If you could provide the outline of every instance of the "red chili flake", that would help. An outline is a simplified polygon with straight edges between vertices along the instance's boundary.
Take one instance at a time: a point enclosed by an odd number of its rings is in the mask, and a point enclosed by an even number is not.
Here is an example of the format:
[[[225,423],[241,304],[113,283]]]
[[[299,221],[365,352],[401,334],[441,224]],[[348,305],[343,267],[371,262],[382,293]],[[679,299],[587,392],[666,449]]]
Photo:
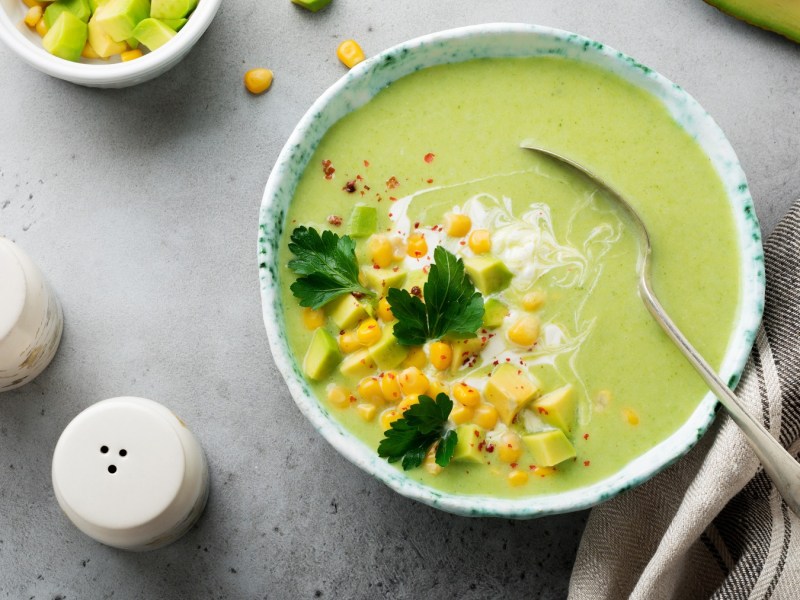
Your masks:
[[[481,441],[478,446],[478,450],[481,451],[483,450],[485,443],[484,441]]]
[[[431,178],[430,178],[425,181],[429,184],[432,184],[434,180]]]
[[[397,199],[396,197],[392,196],[390,196],[389,199],[391,201],[396,201]]]
[[[365,167],[369,167],[370,165],[370,164],[368,160],[364,160],[363,163]]]
[[[411,294],[418,297],[421,297],[422,292],[419,286],[413,286],[410,291]]]
[[[584,461],[583,462],[584,467],[586,467],[590,466],[590,461],[588,460]]]
[[[339,334],[342,335],[344,335],[345,331],[346,330],[341,329],[343,330],[340,330]]]
[[[428,152],[424,157],[424,161],[427,163],[430,163],[434,161],[435,155],[436,154]]]
[[[355,298],[359,300],[365,297],[365,294],[362,292],[354,291],[356,292],[351,292],[351,295]]]
[[[349,401],[352,403],[355,403],[357,400],[355,396],[354,395],[350,395],[349,397]]]
[[[548,415],[549,413],[546,409],[542,407],[538,407],[538,412],[541,414]]]
[[[354,193],[356,190],[356,180],[350,180],[352,181],[348,181],[342,189],[347,192],[350,193]]]
[[[323,173],[326,179],[332,179],[335,172],[335,168],[332,165],[331,161],[325,158],[322,162]]]
[[[399,182],[395,176],[391,176],[386,182],[386,187],[389,189],[393,189],[399,186]]]
[[[466,245],[466,241],[463,240],[458,243],[463,246]]]
[[[415,221],[414,226],[415,229],[419,228],[420,223]]]
[[[489,453],[493,453],[493,452],[495,448],[493,444],[490,444],[486,446],[486,451]]]
[[[357,175],[356,176],[356,180],[361,181],[363,181],[363,177],[359,174]]]
[[[327,217],[327,222],[332,225],[336,226],[340,226],[342,223],[342,217],[335,215],[331,215]]]
[[[508,357],[504,360],[507,362],[510,362],[511,361],[510,357]]]
[[[529,465],[529,470],[535,470],[536,468],[536,466],[534,465]]]
[[[497,366],[499,364],[499,360],[494,360],[492,364],[495,366]]]
[[[398,272],[399,268],[399,266],[396,266],[392,268],[393,272]]]
[[[585,433],[583,436],[584,441],[589,439],[589,433]]]
[[[376,270],[381,268],[378,264],[374,264],[373,266],[374,270],[375,268]]]
[[[371,189],[370,186],[369,186],[365,184],[364,187],[365,190],[369,191]]]
[[[516,469],[518,465],[517,463],[511,463],[510,466],[512,469]]]
[[[476,430],[475,429],[474,434],[476,437],[480,437],[480,432]]]

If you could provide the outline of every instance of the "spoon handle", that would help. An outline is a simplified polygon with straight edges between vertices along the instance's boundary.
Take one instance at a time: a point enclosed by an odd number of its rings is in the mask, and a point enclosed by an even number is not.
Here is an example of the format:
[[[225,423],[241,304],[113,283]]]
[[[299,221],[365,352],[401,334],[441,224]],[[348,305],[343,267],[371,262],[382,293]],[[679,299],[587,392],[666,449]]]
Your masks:
[[[748,413],[740,401],[719,377],[714,370],[694,348],[668,316],[646,281],[642,280],[640,289],[644,302],[655,319],[674,342],[725,407],[734,421],[744,433],[774,485],[788,506],[796,515],[800,516],[800,465],[761,424]]]

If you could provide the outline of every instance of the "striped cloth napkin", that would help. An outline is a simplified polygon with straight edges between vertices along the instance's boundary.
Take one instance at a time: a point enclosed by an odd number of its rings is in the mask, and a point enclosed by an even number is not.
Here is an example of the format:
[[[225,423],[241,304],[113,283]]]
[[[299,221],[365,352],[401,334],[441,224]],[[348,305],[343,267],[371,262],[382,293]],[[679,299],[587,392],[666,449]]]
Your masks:
[[[683,459],[643,485],[591,510],[570,581],[571,600],[640,599],[800,599],[800,520],[783,503],[741,432],[724,411],[720,411],[711,429]],[[764,245],[767,279],[765,317],[736,394],[795,457],[800,450],[800,202],[798,200]]]

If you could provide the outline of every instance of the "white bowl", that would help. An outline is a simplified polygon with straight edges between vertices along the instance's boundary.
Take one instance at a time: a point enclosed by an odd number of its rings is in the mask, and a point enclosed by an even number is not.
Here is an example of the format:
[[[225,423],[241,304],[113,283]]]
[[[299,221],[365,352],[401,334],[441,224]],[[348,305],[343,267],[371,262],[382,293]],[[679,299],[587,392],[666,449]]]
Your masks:
[[[322,95],[306,113],[283,148],[268,180],[261,206],[258,249],[263,316],[274,358],[297,405],[318,431],[349,460],[403,495],[447,511],[463,515],[527,518],[585,509],[639,484],[679,458],[697,442],[713,420],[717,399],[709,392],[688,419],[676,432],[607,478],[587,486],[565,492],[514,499],[447,493],[418,483],[377,455],[376,448],[367,446],[342,426],[316,398],[292,357],[285,331],[280,289],[285,266],[278,264],[278,248],[288,207],[302,173],[325,132],[342,117],[368,102],[386,85],[423,67],[487,57],[536,56],[557,55],[594,65],[619,76],[659,99],[677,122],[693,136],[709,158],[725,189],[734,223],[741,257],[740,270],[741,296],[730,341],[720,369],[722,379],[736,384],[753,345],[763,309],[765,279],[760,230],[746,180],[734,151],[718,126],[700,105],[680,87],[630,57],[600,43],[569,32],[525,24],[491,24],[456,29],[428,35],[400,44],[356,66]]]
[[[15,53],[37,69],[51,76],[89,87],[119,88],[131,86],[157,77],[177,64],[191,49],[209,26],[219,8],[221,0],[201,0],[185,25],[174,38],[160,48],[137,59],[126,62],[109,62],[97,59],[90,62],[73,62],[56,57],[43,49],[40,36],[25,25],[23,20],[28,8],[21,0],[0,0],[0,39]]]

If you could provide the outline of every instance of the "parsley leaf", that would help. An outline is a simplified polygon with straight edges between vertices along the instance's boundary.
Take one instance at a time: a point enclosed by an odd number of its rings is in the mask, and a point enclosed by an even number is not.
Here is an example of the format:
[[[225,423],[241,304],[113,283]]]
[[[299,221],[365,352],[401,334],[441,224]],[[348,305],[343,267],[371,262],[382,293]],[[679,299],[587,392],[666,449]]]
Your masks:
[[[397,320],[393,330],[394,335],[401,345],[422,345],[428,340],[441,339],[445,334],[459,338],[475,337],[477,331],[481,326],[484,312],[483,299],[465,273],[463,261],[439,245],[434,252],[434,260],[423,288],[424,303],[419,297],[411,295],[407,290],[393,288],[389,289],[387,298],[393,314]]]
[[[453,406],[452,400],[445,393],[439,393],[435,400],[426,395],[421,395],[418,402],[406,410],[402,418],[392,422],[390,429],[386,431],[378,447],[378,454],[392,463],[402,460],[402,466],[405,471],[421,465],[430,447],[438,442],[436,450],[436,463],[443,468],[448,465],[454,452],[457,441],[457,433],[446,428],[448,418]]]
[[[300,277],[289,287],[302,306],[317,309],[336,297],[348,293],[355,292],[372,296],[373,292],[362,286],[358,280],[359,269],[355,253],[355,242],[347,235],[341,237],[325,229],[320,236],[316,229],[300,226],[292,232],[289,250],[297,257],[289,261],[288,267]]]

